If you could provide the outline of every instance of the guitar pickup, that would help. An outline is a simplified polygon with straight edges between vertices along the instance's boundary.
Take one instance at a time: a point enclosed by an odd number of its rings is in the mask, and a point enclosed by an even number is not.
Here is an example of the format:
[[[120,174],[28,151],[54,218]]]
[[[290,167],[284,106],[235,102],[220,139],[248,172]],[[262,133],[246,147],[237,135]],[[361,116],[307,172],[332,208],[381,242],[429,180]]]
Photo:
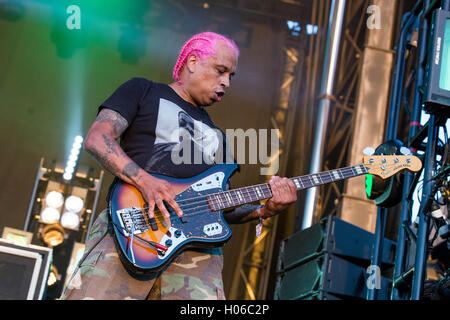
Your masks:
[[[157,231],[158,229],[157,223],[155,218],[148,218],[148,221],[150,226],[152,230],[153,231]]]
[[[157,231],[158,229],[157,223],[155,218],[150,218],[148,214],[148,205],[146,202],[143,207],[148,223],[153,231]]]

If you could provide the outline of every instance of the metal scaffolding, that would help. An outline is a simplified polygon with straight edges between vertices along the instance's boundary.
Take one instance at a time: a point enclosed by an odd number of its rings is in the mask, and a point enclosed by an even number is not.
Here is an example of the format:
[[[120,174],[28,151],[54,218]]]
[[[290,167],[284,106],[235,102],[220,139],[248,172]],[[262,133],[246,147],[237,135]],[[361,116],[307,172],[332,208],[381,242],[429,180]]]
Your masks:
[[[425,0],[416,2],[415,6],[403,16],[403,22],[397,49],[397,61],[395,71],[395,85],[393,89],[393,99],[399,100],[397,104],[392,104],[388,124],[392,128],[389,133],[395,138],[398,127],[398,116],[401,98],[412,82],[404,79],[412,76],[414,83],[413,99],[410,109],[405,100],[405,107],[408,111],[409,119],[409,128],[407,146],[413,151],[423,150],[423,184],[421,200],[418,216],[418,227],[413,229],[412,212],[412,192],[417,184],[421,173],[406,173],[404,178],[397,246],[392,293],[392,300],[403,300],[407,299],[418,300],[422,299],[424,294],[424,284],[427,274],[426,266],[432,243],[429,238],[430,234],[432,204],[438,185],[436,181],[438,162],[438,132],[440,127],[444,126],[449,116],[448,112],[439,112],[427,110],[430,115],[428,122],[422,127],[420,127],[421,114],[425,104],[423,90],[427,81],[426,69],[429,44],[431,40],[430,33],[433,27],[431,23],[433,12],[440,7],[446,10],[450,10],[450,1],[446,0],[440,1]],[[405,68],[406,56],[411,47],[409,40],[416,30],[418,34],[417,53],[414,57],[414,73]],[[381,224],[378,233],[383,234],[384,229]]]
[[[327,121],[328,132],[324,150],[324,169],[339,167],[345,164],[353,132],[353,118],[358,85],[360,77],[363,46],[365,35],[365,12],[369,1],[347,1],[345,18],[343,22],[343,36],[340,47],[340,55],[336,71],[336,86],[334,95],[321,96],[321,77],[327,34],[323,31],[329,29],[332,13],[331,3],[327,1],[316,1],[312,11],[312,23],[319,25],[321,32],[319,36],[308,42],[308,47],[299,55],[298,42],[292,42],[287,36],[283,50],[284,58],[282,66],[283,74],[280,86],[278,104],[274,107],[271,119],[272,126],[280,131],[280,160],[278,176],[298,175],[307,171],[313,145],[314,127],[318,115],[317,104],[319,100],[326,98],[331,106]],[[278,253],[277,245],[283,235],[287,235],[301,227],[300,217],[297,213],[302,204],[300,200],[296,208],[291,208],[286,215],[274,217],[265,222],[265,231],[260,238],[254,238],[253,224],[249,224],[238,259],[239,272],[235,273],[230,294],[231,299],[265,299],[273,280],[270,272],[274,267],[270,259]],[[334,183],[320,189],[315,216],[316,221],[327,214],[335,214],[336,199],[341,199],[343,185]],[[241,287],[245,288],[245,295],[239,295]],[[298,80],[302,70],[304,82]],[[296,118],[300,125],[293,125]],[[339,196],[331,197],[333,192]],[[289,158],[298,160],[293,163]],[[299,94],[299,90],[303,90],[303,95]],[[331,207],[331,212],[324,213]]]
[[[328,170],[344,166],[347,161],[349,146],[352,140],[354,127],[354,117],[358,83],[360,76],[364,37],[365,39],[365,12],[369,1],[354,1],[350,0],[345,3],[346,8],[342,28],[339,53],[339,58],[336,68],[334,94],[322,95],[319,87],[313,87],[318,81],[312,81],[312,85],[307,93],[309,97],[304,101],[302,108],[309,110],[309,121],[314,122],[317,114],[311,107],[316,108],[317,102],[321,99],[326,98],[330,104],[327,122],[326,138],[323,145],[322,170]],[[312,225],[323,217],[337,214],[338,206],[344,193],[344,182],[333,182],[319,188],[315,199],[314,216],[311,220]],[[301,146],[305,146],[299,151],[304,154],[308,152],[308,147],[313,147],[303,139],[311,139],[313,131],[305,132],[297,132],[297,141],[305,141]],[[294,232],[301,230],[303,217],[303,205],[301,202],[296,206]],[[321,66],[322,62],[317,50],[315,50],[316,59],[312,65],[314,77],[320,77]],[[304,168],[310,158],[301,158],[305,162],[293,168],[294,172],[307,172],[308,168]],[[325,50],[323,43],[321,50]],[[315,129],[312,125],[309,130]],[[320,46],[318,41],[315,46]],[[331,8],[327,8],[328,13]]]
[[[278,129],[280,140],[280,152],[283,156],[278,159],[274,159],[274,161],[279,161],[277,175],[284,176],[286,171],[286,163],[288,158],[289,148],[291,137],[295,119],[295,110],[294,106],[297,98],[299,82],[298,73],[301,69],[304,60],[300,58],[300,53],[294,42],[290,44],[288,39],[286,45],[283,49],[284,59],[282,83],[279,90],[279,103],[274,111],[271,121],[274,129]],[[245,299],[262,299],[266,298],[266,294],[271,261],[274,250],[274,244],[278,222],[278,216],[269,219],[264,222],[264,230],[260,237],[254,238],[247,246],[242,246],[242,251],[238,258],[242,261],[239,274],[240,279],[245,283],[246,292]],[[234,281],[233,284],[238,285],[239,281]]]
[[[281,51],[280,67],[281,73],[276,103],[271,111],[270,124],[272,129],[278,129],[279,139],[279,157],[272,160],[278,162],[276,175],[283,176],[288,175],[289,158],[293,155],[289,152],[293,143],[293,136],[299,126],[299,115],[303,111],[298,108],[298,100],[305,98],[300,96],[301,90],[315,89],[315,71],[311,67],[311,62],[315,59],[319,59],[319,55],[314,52],[314,48],[318,48],[317,44],[320,40],[319,36],[313,37],[303,34],[293,36],[290,32],[285,34]],[[265,221],[263,231],[260,237],[256,237],[254,230],[256,223],[247,224],[239,254],[229,296],[230,299],[265,299],[270,297],[271,273],[274,258],[278,251],[276,245],[280,238],[279,231],[285,227],[280,224],[280,216],[276,216]],[[328,7],[322,0],[313,3],[311,25],[317,25],[321,31],[324,21],[323,16]],[[295,10],[300,10],[300,1],[279,1]],[[310,130],[312,122],[308,121],[308,117],[304,117],[300,123]],[[301,79],[301,74],[305,74],[305,79]],[[292,210],[288,215],[292,216]]]

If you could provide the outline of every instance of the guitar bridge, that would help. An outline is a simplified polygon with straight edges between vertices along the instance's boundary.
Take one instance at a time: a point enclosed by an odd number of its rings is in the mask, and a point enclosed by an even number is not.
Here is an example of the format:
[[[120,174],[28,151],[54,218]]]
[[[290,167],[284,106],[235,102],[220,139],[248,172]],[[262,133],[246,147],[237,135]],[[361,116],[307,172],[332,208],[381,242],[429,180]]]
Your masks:
[[[140,234],[146,232],[149,228],[147,222],[143,213],[142,209],[137,207],[132,207],[115,211],[118,217],[124,232],[125,236],[129,236],[133,230],[133,234]]]

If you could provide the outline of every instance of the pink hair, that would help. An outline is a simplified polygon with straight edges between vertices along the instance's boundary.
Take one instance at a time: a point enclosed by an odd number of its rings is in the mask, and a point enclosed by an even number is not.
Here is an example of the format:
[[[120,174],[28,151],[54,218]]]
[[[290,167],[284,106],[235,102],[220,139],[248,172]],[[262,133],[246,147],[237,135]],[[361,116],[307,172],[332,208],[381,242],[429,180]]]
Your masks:
[[[203,32],[193,36],[185,43],[180,52],[176,63],[174,67],[172,76],[174,80],[180,82],[179,75],[180,71],[186,62],[188,57],[192,54],[202,58],[215,54],[216,50],[215,43],[216,45],[216,41],[221,40],[234,49],[237,56],[239,56],[239,50],[236,44],[233,40],[226,37],[222,35],[212,32]]]

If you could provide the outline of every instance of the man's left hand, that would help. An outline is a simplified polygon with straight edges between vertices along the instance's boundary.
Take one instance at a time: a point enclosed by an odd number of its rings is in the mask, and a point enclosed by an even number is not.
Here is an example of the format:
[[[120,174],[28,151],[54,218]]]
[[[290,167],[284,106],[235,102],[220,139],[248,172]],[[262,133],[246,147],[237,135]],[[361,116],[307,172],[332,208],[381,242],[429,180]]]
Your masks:
[[[297,199],[297,191],[294,184],[290,179],[286,178],[282,178],[278,176],[272,176],[269,182],[270,187],[272,192],[272,197],[265,203],[264,214],[263,218],[268,218],[277,214],[287,208],[290,204],[294,203]]]

